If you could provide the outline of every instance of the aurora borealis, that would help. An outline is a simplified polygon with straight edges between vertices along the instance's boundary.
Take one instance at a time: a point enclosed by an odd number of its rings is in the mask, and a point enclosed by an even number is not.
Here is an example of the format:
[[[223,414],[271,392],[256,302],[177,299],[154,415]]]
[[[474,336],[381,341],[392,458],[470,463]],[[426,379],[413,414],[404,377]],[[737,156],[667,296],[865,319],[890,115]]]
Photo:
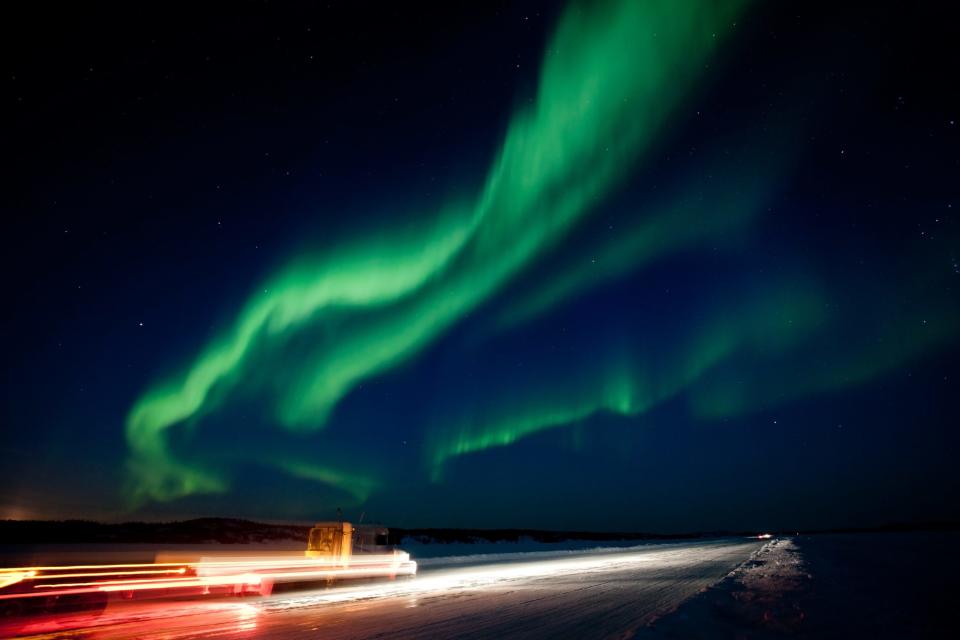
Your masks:
[[[342,509],[401,525],[578,527],[579,509],[601,509],[598,528],[671,529],[841,525],[956,516],[954,367],[960,315],[956,206],[956,97],[933,94],[886,48],[882,28],[905,20],[891,8],[858,16],[825,6],[801,12],[744,0],[608,0],[445,10],[431,17],[401,10],[362,28],[349,7],[243,14],[224,26],[204,18],[189,28],[162,21],[152,39],[111,42],[147,61],[141,72],[95,48],[79,81],[36,89],[48,59],[26,46],[20,75],[51,106],[72,91],[91,115],[116,102],[123,116],[89,116],[100,143],[78,122],[60,121],[58,141],[24,154],[23,170],[62,157],[47,178],[25,178],[10,205],[40,212],[18,259],[40,254],[44,266],[22,283],[7,334],[30,337],[11,348],[3,446],[19,473],[0,498],[9,513],[116,515],[213,514],[318,520]],[[42,128],[40,107],[22,114],[21,147]],[[936,59],[936,39],[910,58]],[[863,31],[850,43],[836,24]],[[154,72],[167,84],[136,83]],[[57,246],[37,253],[55,231]]]
[[[127,430],[140,490],[152,498],[165,499],[204,490],[220,490],[221,484],[170,460],[165,431],[204,412],[217,410],[214,392],[248,380],[249,352],[260,349],[271,367],[296,370],[279,391],[277,422],[294,429],[320,429],[338,400],[362,380],[409,358],[553,245],[617,183],[619,177],[663,124],[664,116],[716,42],[716,36],[736,14],[736,3],[703,13],[694,2],[622,2],[575,8],[564,16],[548,49],[533,105],[513,117],[479,194],[459,212],[441,214],[435,227],[407,237],[391,236],[392,247],[351,247],[328,261],[305,261],[288,274],[269,281],[241,313],[240,320],[175,381],[150,392],[132,409]],[[329,315],[350,327],[312,340],[300,362],[269,360],[291,334],[330,322]]]

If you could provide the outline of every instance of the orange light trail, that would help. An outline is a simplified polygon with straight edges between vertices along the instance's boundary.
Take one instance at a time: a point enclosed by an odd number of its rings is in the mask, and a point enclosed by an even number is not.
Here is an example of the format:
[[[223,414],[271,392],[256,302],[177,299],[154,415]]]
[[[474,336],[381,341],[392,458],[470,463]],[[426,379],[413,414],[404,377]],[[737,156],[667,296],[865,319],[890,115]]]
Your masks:
[[[148,568],[168,566],[174,567],[181,567],[189,563],[180,562],[172,563],[147,563],[125,564],[114,564],[110,565],[100,564],[74,565],[54,566],[21,567],[7,568],[0,568],[0,573],[10,572],[33,571],[47,571],[101,569]]]
[[[184,574],[187,570],[186,566],[178,569],[152,570],[115,571],[77,573],[55,574],[38,576],[34,579],[48,579],[55,578],[59,579],[68,578],[95,577],[119,575],[134,575],[167,574]],[[34,576],[29,576],[24,579],[30,579]]]
[[[101,564],[27,567],[0,568],[0,573],[6,572],[80,570],[91,569],[113,569],[171,567],[182,567],[190,565],[217,566],[238,566],[275,565],[281,562],[288,565],[312,565],[325,560],[321,558],[312,558],[298,559],[283,557],[264,557],[240,560],[203,560],[196,562],[139,563],[133,564]],[[372,554],[361,557],[355,556],[349,560],[348,564],[371,564],[391,562],[398,557],[402,563],[410,558],[406,552],[400,552],[396,554]]]
[[[35,572],[33,571],[16,571],[7,573],[0,578],[0,589],[10,585],[32,577]]]
[[[30,581],[32,588],[13,593],[0,594],[0,600],[98,592],[129,592],[164,589],[199,589],[205,593],[212,587],[233,587],[234,592],[250,591],[263,592],[262,585],[269,591],[275,581],[309,581],[325,579],[407,575],[416,574],[417,566],[404,551],[390,554],[355,557],[345,562],[339,559],[275,557],[271,558],[261,557],[224,560],[201,560],[197,562],[100,565],[74,565],[0,569],[0,588]],[[111,578],[67,583],[59,581],[67,578]],[[143,578],[143,575],[165,576]]]
[[[127,585],[132,588],[138,588],[143,584],[156,585],[150,588],[160,588],[189,583],[194,586],[231,583],[239,578],[244,578],[238,582],[254,583],[264,579],[282,579],[301,578],[305,579],[339,577],[357,577],[375,575],[385,575],[388,568],[392,573],[406,575],[414,573],[416,568],[415,563],[407,563],[407,566],[384,566],[380,565],[354,568],[340,568],[273,572],[263,573],[252,573],[241,576],[234,574],[223,574],[219,576],[200,576],[196,579],[188,580],[177,578],[165,578],[97,581],[78,583],[59,583],[48,585],[36,585],[37,588],[93,587],[119,585]],[[247,576],[256,576],[259,580],[253,581]]]

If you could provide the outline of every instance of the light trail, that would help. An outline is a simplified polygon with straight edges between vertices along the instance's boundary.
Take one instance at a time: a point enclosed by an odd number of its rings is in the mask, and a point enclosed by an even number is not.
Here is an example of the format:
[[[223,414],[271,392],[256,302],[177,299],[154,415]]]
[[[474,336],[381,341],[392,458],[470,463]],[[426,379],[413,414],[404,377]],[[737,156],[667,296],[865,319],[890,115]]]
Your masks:
[[[233,593],[250,593],[269,594],[275,582],[313,581],[383,576],[414,575],[418,565],[404,552],[353,557],[348,562],[338,558],[261,557],[215,560],[202,558],[198,561],[104,565],[76,565],[29,567],[0,569],[0,589],[20,584],[19,590],[0,594],[0,600],[114,592],[134,593],[140,591],[167,589],[197,590],[201,594],[211,593],[211,588],[232,588]],[[101,578],[80,582],[62,582],[72,578]],[[165,577],[140,577],[146,575]]]
[[[386,575],[383,570],[388,569],[395,575],[408,575],[414,573],[416,568],[415,563],[410,563],[406,566],[389,567],[375,566],[357,568],[304,570],[280,572],[254,573],[240,575],[232,573],[215,576],[202,576],[192,580],[173,578],[159,578],[155,579],[96,581],[79,583],[59,583],[48,585],[36,585],[36,588],[97,587],[125,585],[132,589],[140,588],[144,585],[151,585],[151,588],[164,588],[169,586],[228,584],[233,582],[251,584],[258,584],[264,580],[291,579],[295,578],[306,579],[364,577],[376,575]]]
[[[405,553],[349,563],[362,566],[310,568],[319,564],[314,560],[297,560],[285,559],[283,564],[265,559],[234,561],[200,562],[195,565],[197,577],[97,581],[34,586],[60,590],[0,595],[0,599],[98,592],[127,592],[145,590],[222,587],[258,588],[268,582],[340,579],[395,575],[415,575],[418,565]],[[517,579],[541,578],[581,571],[597,571],[649,561],[647,554],[636,553],[616,556],[542,560],[464,570],[424,577],[409,583],[391,583],[339,589],[333,592],[291,601],[310,603],[318,601],[338,602],[398,595],[407,595],[469,587],[480,587]],[[225,573],[203,573],[211,568]],[[259,570],[242,572],[253,566]],[[391,559],[388,565],[381,561],[386,558]]]
[[[15,584],[34,575],[34,571],[13,571],[0,576],[0,589],[10,585]]]
[[[548,578],[572,573],[634,568],[638,564],[652,562],[649,552],[648,553],[617,554],[613,559],[605,554],[601,557],[556,558],[516,563],[491,565],[487,567],[444,571],[443,575],[420,576],[414,581],[399,583],[387,583],[357,587],[346,587],[321,594],[311,594],[271,603],[271,609],[283,609],[313,606],[319,603],[339,603],[399,596],[415,596],[428,593],[449,591],[453,589],[480,588],[514,580]],[[661,564],[664,558],[657,558]]]
[[[96,572],[76,573],[56,574],[45,576],[40,576],[36,579],[53,578],[61,579],[68,578],[95,577],[117,575],[134,575],[167,574],[184,574],[187,570],[184,566],[178,569],[147,570]],[[35,574],[24,578],[27,579],[33,578]]]
[[[279,561],[291,565],[305,565],[316,564],[325,560],[321,558],[294,558],[282,556],[264,556],[247,559],[211,560],[149,563],[103,564],[70,565],[0,568],[0,573],[32,571],[37,572],[48,571],[98,569],[116,569],[170,567],[181,567],[199,563],[205,566],[233,566],[276,565]],[[353,556],[349,564],[369,564],[391,561],[397,556],[403,561],[409,560],[409,555],[404,551],[396,554],[368,554],[361,557]]]

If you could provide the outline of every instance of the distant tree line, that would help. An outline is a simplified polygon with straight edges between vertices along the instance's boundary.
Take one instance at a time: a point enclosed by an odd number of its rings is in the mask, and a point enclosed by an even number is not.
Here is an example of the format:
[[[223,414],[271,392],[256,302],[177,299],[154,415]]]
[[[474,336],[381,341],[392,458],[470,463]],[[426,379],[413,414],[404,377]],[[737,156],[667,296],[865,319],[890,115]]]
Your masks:
[[[219,518],[202,518],[173,522],[144,522],[102,523],[84,520],[0,520],[0,544],[86,544],[90,543],[191,544],[215,543],[228,544],[245,544],[302,541],[305,545],[311,526],[260,523],[241,519]],[[688,533],[558,531],[522,529],[390,528],[389,543],[398,546],[405,540],[423,543],[483,543],[531,541],[542,543],[556,543],[566,541],[609,541],[695,539],[758,535],[759,531],[719,531]],[[960,521],[920,523],[896,523],[869,528],[827,529],[800,531],[769,531],[777,535],[914,531],[960,531]]]

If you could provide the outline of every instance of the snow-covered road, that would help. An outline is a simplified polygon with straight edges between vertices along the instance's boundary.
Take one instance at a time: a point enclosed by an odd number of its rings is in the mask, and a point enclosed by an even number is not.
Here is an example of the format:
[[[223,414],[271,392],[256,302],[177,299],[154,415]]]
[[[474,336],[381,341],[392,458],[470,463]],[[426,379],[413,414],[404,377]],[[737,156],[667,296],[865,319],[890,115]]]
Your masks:
[[[655,544],[622,549],[473,556],[425,561],[416,579],[274,595],[263,599],[112,604],[100,618],[62,618],[23,628],[21,632],[51,638],[258,638],[487,638],[628,637],[705,588],[723,578],[763,545],[757,540],[729,539],[716,541]]]

